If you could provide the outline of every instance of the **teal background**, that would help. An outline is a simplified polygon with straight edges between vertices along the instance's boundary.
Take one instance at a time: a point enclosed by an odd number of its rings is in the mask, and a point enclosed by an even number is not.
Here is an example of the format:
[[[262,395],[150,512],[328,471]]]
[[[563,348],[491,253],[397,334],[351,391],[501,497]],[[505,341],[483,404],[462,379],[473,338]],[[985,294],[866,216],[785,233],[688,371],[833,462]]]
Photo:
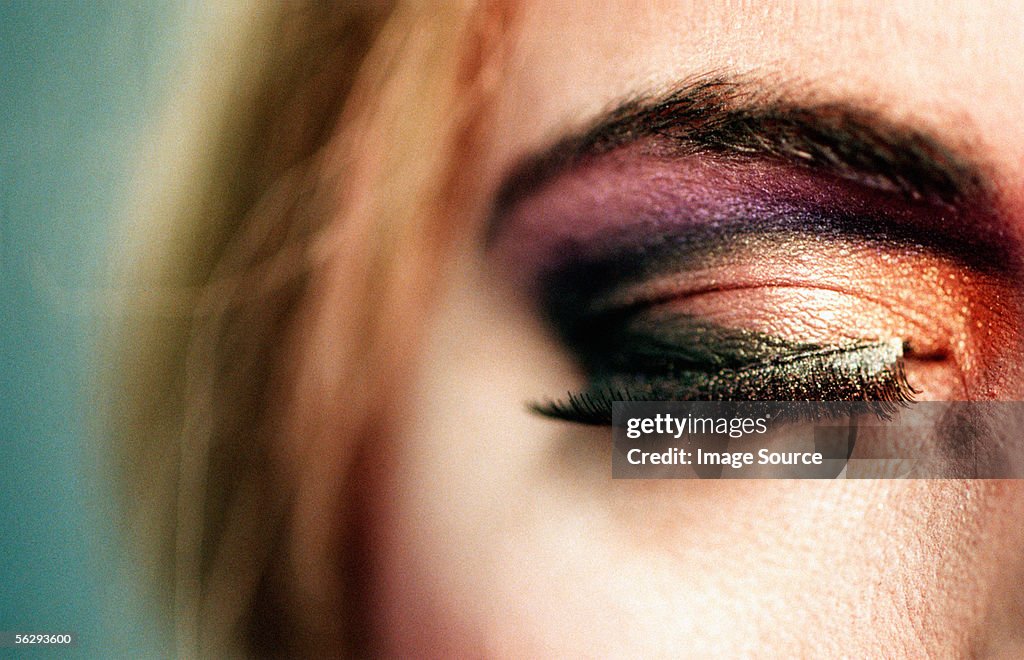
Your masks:
[[[68,2],[2,2],[0,11],[0,450],[0,630],[75,632],[81,641],[71,655],[86,657],[137,657],[153,654],[155,635],[123,572],[116,569],[115,511],[97,479],[101,438],[93,437],[95,368],[92,352],[104,314],[97,306],[109,253],[117,246],[117,218],[141,141],[159,116],[160,101],[180,50],[185,8],[182,2],[146,3],[137,0]],[[48,653],[0,650],[0,654],[35,655]]]

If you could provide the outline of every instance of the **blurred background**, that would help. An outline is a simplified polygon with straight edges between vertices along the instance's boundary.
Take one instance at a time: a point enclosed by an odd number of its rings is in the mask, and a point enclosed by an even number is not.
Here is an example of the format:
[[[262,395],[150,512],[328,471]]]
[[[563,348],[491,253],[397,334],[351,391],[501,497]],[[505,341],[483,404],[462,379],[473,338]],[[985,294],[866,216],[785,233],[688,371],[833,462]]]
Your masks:
[[[132,578],[117,561],[116,514],[103,472],[103,438],[99,435],[94,389],[96,374],[102,369],[93,350],[104,322],[103,291],[110,286],[108,254],[118,246],[118,225],[141,145],[160,118],[176,66],[187,50],[188,27],[198,12],[192,3],[128,0],[2,1],[0,9],[0,293],[0,632],[76,632],[80,643],[71,655],[86,657],[145,657],[158,647],[143,605],[131,589]]]

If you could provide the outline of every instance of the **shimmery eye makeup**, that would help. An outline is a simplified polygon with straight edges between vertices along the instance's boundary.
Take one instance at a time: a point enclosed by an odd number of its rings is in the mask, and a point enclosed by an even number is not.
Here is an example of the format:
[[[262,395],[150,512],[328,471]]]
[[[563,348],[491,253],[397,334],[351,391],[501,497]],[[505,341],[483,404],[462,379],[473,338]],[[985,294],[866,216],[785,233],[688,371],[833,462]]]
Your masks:
[[[918,392],[907,374],[905,354],[935,362],[944,354],[942,330],[937,315],[956,320],[957,297],[951,293],[939,297],[939,305],[924,308],[918,292],[930,282],[948,288],[949,277],[981,278],[995,269],[990,250],[963,251],[945,236],[923,236],[875,215],[781,205],[779,210],[764,208],[756,219],[744,217],[701,223],[681,222],[655,230],[644,226],[628,226],[565,245],[535,273],[533,290],[542,314],[572,354],[587,380],[581,389],[561,397],[539,396],[532,409],[551,418],[589,424],[609,424],[613,400],[877,401],[880,414],[912,400]]]
[[[512,276],[529,289],[550,271],[575,262],[588,264],[611,255],[617,258],[616,268],[635,269],[652,264],[651,251],[666,255],[668,249],[685,251],[691,260],[697,253],[740,249],[748,242],[809,236],[825,241],[838,239],[938,256],[981,273],[1005,272],[1016,267],[1008,245],[986,221],[964,211],[899,198],[832,177],[816,175],[776,163],[754,161],[743,163],[690,158],[678,161],[653,158],[639,145],[589,161],[577,170],[552,181],[547,188],[509,209],[495,221],[487,249]]]
[[[567,341],[581,358],[589,378],[586,388],[561,400],[533,404],[533,409],[541,414],[564,420],[588,424],[610,424],[613,401],[673,400],[794,401],[859,401],[878,402],[880,415],[912,400],[915,389],[908,383],[903,362],[903,346],[899,338],[879,341],[845,341],[830,345],[795,342],[754,331],[710,325],[692,317],[671,314],[654,317],[642,314],[637,317],[614,316],[588,324]]]
[[[567,138],[514,170],[500,191],[485,245],[491,262],[509,284],[532,302],[578,365],[585,384],[566,395],[538,393],[532,410],[553,418],[591,424],[608,424],[613,400],[874,401],[883,411],[916,398],[966,398],[966,373],[977,368],[973,340],[998,320],[998,306],[1017,304],[999,293],[1020,269],[979,170],[926,136],[847,107],[801,108],[772,104],[746,108],[711,88],[694,88],[692,98],[681,91],[659,101],[628,103],[588,131]]]
[[[679,310],[670,299],[682,289],[710,273],[737,273],[739,263],[782,253],[793,259],[814,255],[814,246],[825,242],[854,245],[879,252],[910,256],[930,249],[905,237],[885,235],[877,224],[858,218],[825,219],[796,215],[754,227],[742,222],[697,228],[682,234],[620,235],[592,253],[597,257],[568,259],[544,277],[544,308],[550,321],[580,363],[589,380],[584,388],[561,399],[532,404],[534,411],[558,419],[589,424],[610,424],[613,400],[860,401],[878,402],[880,414],[912,400],[915,390],[908,381],[904,365],[904,342],[896,337],[842,338],[826,343],[795,340],[747,328],[722,325]],[[668,277],[669,301],[665,301],[650,285]],[[702,285],[716,290],[729,289],[729,279]]]
[[[982,274],[994,268],[987,250],[961,254],[939,236],[919,237],[905,230],[895,230],[880,218],[803,211],[758,218],[658,230],[632,228],[582,244],[565,245],[552,265],[540,273],[538,292],[549,320],[563,333],[570,331],[569,325],[604,311],[658,302],[681,294],[744,287],[753,263],[766,266],[755,276],[762,284],[782,282],[788,273],[817,271],[824,279],[837,266],[850,270],[843,263],[822,263],[825,253],[856,261],[865,255],[883,259],[895,273],[899,264],[926,262],[937,253],[962,267]],[[788,268],[765,272],[769,264],[787,262]]]
[[[870,401],[879,403],[883,412],[915,398],[904,360],[906,352],[936,364],[948,354],[943,345],[967,319],[952,283],[983,277],[997,269],[993,250],[968,250],[945,235],[919,235],[913,228],[867,212],[841,212],[835,199],[831,209],[764,203],[757,215],[698,222],[686,221],[686,209],[677,210],[679,221],[658,226],[630,223],[578,241],[566,240],[535,269],[529,286],[541,312],[581,367],[587,385],[563,397],[540,397],[531,408],[548,417],[589,424],[608,424],[614,400]],[[930,285],[939,291],[920,296]]]

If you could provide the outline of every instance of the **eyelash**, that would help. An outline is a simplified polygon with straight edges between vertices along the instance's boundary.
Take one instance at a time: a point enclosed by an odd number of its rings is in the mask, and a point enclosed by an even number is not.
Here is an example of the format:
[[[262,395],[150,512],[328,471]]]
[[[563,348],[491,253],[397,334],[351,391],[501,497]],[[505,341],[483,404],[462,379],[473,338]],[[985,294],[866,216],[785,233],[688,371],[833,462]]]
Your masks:
[[[866,401],[869,411],[883,418],[912,401],[917,392],[908,381],[904,365],[904,344],[898,339],[878,341],[846,341],[830,345],[793,342],[757,332],[704,324],[691,317],[681,315],[653,320],[620,319],[600,324],[586,324],[592,330],[568,335],[567,342],[579,356],[590,377],[586,388],[560,399],[531,403],[530,408],[541,415],[581,424],[610,425],[613,401],[675,400],[680,401],[722,400],[743,401]]]

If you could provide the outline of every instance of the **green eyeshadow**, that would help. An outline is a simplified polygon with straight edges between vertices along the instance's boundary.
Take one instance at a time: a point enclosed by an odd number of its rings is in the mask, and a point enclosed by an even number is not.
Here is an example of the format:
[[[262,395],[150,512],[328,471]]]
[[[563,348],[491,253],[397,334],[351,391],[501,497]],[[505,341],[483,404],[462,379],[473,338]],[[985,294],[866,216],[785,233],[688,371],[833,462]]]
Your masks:
[[[912,400],[915,392],[907,380],[903,362],[904,344],[897,338],[874,341],[844,340],[829,344],[799,342],[748,329],[722,327],[688,315],[663,313],[655,315],[618,314],[587,325],[570,339],[589,379],[584,389],[559,400],[533,404],[531,408],[544,415],[581,423],[608,424],[611,420],[611,402],[619,400],[664,401],[864,401],[878,403],[880,415]]]

